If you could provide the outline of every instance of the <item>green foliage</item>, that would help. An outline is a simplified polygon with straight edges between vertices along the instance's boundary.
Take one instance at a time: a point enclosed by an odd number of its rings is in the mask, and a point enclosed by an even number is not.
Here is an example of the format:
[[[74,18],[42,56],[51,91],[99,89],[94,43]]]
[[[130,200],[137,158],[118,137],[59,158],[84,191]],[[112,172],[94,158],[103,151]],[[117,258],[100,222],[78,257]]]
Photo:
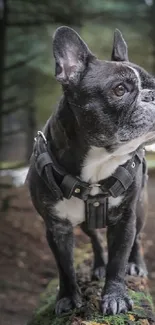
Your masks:
[[[147,294],[143,292],[138,292],[131,290],[129,290],[129,294],[130,296],[133,300],[135,305],[139,305],[141,302],[147,300],[145,301],[149,301],[148,302],[153,309],[153,301],[151,296],[148,292]]]
[[[75,250],[75,254],[77,259],[79,256],[78,262],[81,266],[77,270],[78,278],[82,281],[80,285],[83,293],[83,297],[84,305],[80,310],[75,309],[68,313],[64,314],[60,317],[57,317],[54,312],[56,292],[57,292],[58,280],[54,279],[49,283],[45,291],[41,294],[40,301],[40,305],[34,314],[31,320],[28,325],[71,325],[75,324],[84,325],[100,325],[98,324],[107,325],[142,325],[141,320],[147,320],[154,321],[153,306],[152,299],[146,288],[142,291],[139,290],[138,285],[136,287],[136,281],[132,280],[134,284],[136,291],[129,289],[128,290],[130,297],[133,299],[134,305],[133,311],[125,314],[106,316],[102,315],[100,311],[99,304],[100,299],[98,295],[99,290],[104,287],[104,281],[100,282],[89,282],[86,280],[87,286],[85,286],[85,282],[83,282],[85,278],[85,273],[87,278],[87,273],[91,271],[87,267],[85,270],[85,265],[88,265],[88,263],[83,262],[83,258],[87,258],[91,260],[90,249],[90,244]],[[89,290],[87,291],[88,286]]]
[[[146,7],[145,2],[143,2],[140,0],[135,1],[131,1],[115,0],[106,1],[102,0],[98,0],[94,1],[95,0],[90,0],[88,1],[87,2],[87,11],[90,12],[90,11],[95,12],[102,13],[100,12],[106,13],[110,13],[114,15],[120,14],[124,14],[126,16],[133,14],[135,15],[146,12]]]
[[[134,307],[133,311],[125,314],[121,314],[113,316],[103,316],[100,312],[96,310],[91,307],[91,301],[90,304],[90,310],[88,319],[86,320],[83,319],[83,324],[87,324],[94,325],[100,324],[115,325],[130,325],[134,324],[136,325],[140,325],[142,319],[144,320],[153,319],[152,311],[153,307],[152,299],[149,293],[144,292],[129,290],[129,294],[134,302]],[[55,297],[53,294],[51,296],[48,290],[48,296],[47,293],[44,295],[45,299],[43,299],[41,303],[41,307],[36,311],[32,320],[28,325],[71,325],[74,318],[78,318],[80,314],[80,311],[76,309],[60,317],[56,317],[54,313]],[[53,288],[55,291],[55,281],[51,281],[50,288],[51,292],[53,292]]]
[[[146,62],[149,52],[149,39],[147,39],[149,28],[147,21],[145,22],[145,28],[143,28],[143,38],[141,31],[141,26],[144,22],[140,20],[140,16],[143,12],[147,13],[147,7],[143,2],[143,6],[139,7],[141,2],[136,0],[136,3],[124,1],[117,1],[89,0],[85,2],[81,0],[59,0],[55,2],[48,0],[42,1],[30,0],[25,2],[23,7],[23,0],[8,0],[8,6],[9,10],[8,19],[6,58],[6,65],[9,69],[6,73],[5,78],[6,84],[11,83],[11,87],[7,87],[3,98],[9,98],[13,96],[18,96],[17,100],[22,100],[28,97],[36,104],[40,116],[39,121],[43,118],[43,122],[51,111],[51,107],[55,106],[58,97],[60,93],[60,86],[53,80],[54,70],[54,61],[52,57],[52,35],[57,26],[65,23],[74,27],[76,25],[82,25],[80,33],[93,51],[101,58],[110,58],[113,35],[113,31],[115,27],[121,28],[129,44],[130,53],[133,60],[145,66],[150,70],[150,66]],[[132,24],[128,25],[123,19],[125,13],[132,19]],[[20,62],[24,63],[18,66],[10,72],[10,66],[18,64]],[[143,47],[144,41],[147,46]],[[119,14],[118,20],[116,13]],[[41,116],[45,113],[45,117]],[[6,105],[8,109],[8,103]]]
[[[129,46],[130,59],[145,67],[147,70],[151,71],[154,58],[152,54],[152,46],[149,36],[151,27],[149,19],[149,11],[144,1],[136,0],[127,1],[123,0],[111,0],[107,1],[103,0],[89,0],[85,1],[79,0],[59,0],[55,1],[47,0],[29,0],[25,2],[24,0],[7,0],[8,9],[6,41],[5,75],[4,78],[5,88],[3,94],[3,126],[6,132],[23,128],[25,132],[29,132],[28,123],[28,112],[34,106],[34,116],[37,120],[37,125],[42,126],[46,120],[55,109],[59,98],[61,94],[61,88],[54,76],[55,64],[52,54],[52,36],[56,28],[61,25],[69,25],[76,29],[88,44],[92,51],[101,59],[110,59],[111,53],[114,29],[117,27],[122,31]],[[130,23],[132,17],[132,24]]]

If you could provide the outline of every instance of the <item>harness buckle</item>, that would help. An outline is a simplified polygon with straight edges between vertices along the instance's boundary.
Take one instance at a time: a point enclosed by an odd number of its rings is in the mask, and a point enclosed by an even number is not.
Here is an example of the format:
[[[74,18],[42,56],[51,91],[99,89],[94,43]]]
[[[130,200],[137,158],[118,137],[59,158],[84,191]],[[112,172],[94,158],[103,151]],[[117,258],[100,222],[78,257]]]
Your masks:
[[[76,197],[85,201],[87,199],[90,192],[90,189],[87,183],[81,182],[79,182],[78,178],[76,178],[72,176],[69,174],[68,174],[64,176],[63,180],[60,185],[60,187],[63,193],[65,198],[70,199],[72,195]]]

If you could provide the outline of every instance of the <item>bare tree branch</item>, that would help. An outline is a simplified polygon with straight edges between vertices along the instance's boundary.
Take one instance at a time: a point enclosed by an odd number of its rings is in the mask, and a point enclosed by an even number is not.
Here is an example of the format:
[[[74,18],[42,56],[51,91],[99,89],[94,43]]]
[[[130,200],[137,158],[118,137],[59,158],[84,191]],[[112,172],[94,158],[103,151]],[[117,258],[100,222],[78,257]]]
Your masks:
[[[5,67],[5,69],[3,70],[8,71],[9,71],[20,67],[27,64],[27,63],[36,58],[36,54],[31,56],[30,56],[27,58],[23,60],[21,60],[9,66]]]
[[[12,21],[7,22],[7,26],[10,27],[28,27],[39,26],[41,27],[42,25],[49,24],[53,23],[53,20],[51,19],[49,20],[34,20],[34,21],[29,20],[25,21],[27,20],[23,21],[23,20],[16,22],[18,21],[14,21],[10,22]]]
[[[21,133],[25,132],[24,131],[23,128],[18,128],[18,129],[7,132],[4,132],[3,135],[4,137],[7,136],[15,135]]]
[[[15,98],[17,97],[13,96],[12,97],[4,99],[3,100],[3,104],[7,104],[8,103],[13,102],[17,99]]]

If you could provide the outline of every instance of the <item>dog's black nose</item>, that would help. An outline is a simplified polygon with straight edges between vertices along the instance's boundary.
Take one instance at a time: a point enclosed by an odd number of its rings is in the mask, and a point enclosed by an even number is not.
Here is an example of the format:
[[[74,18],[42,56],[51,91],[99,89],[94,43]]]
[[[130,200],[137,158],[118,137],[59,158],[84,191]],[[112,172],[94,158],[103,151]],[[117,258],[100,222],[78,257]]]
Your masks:
[[[142,90],[141,95],[141,100],[147,102],[151,102],[155,100],[155,92],[152,90]]]
[[[150,96],[152,97],[148,96],[144,96],[146,97],[142,100],[147,102],[154,101],[154,97]]]

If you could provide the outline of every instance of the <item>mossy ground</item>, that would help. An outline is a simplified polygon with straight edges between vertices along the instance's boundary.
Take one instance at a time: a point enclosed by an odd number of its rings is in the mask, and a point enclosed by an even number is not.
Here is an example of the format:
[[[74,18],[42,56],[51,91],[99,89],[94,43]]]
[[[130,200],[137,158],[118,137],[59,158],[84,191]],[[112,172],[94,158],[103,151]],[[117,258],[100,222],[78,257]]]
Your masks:
[[[89,261],[85,262],[87,263],[83,263],[81,267],[77,270],[77,274],[78,280],[82,293],[84,303],[81,309],[77,310],[76,309],[60,317],[56,317],[54,312],[55,300],[58,283],[58,279],[53,279],[49,284],[46,290],[41,296],[40,303],[40,307],[36,311],[32,319],[28,325],[96,325],[100,324],[105,325],[144,325],[155,324],[155,319],[153,309],[153,304],[152,299],[148,291],[146,279],[129,277],[126,280],[128,288],[129,294],[134,302],[134,306],[133,311],[126,314],[122,314],[114,316],[103,316],[100,311],[100,295],[104,282],[91,282],[88,276],[89,265]]]

